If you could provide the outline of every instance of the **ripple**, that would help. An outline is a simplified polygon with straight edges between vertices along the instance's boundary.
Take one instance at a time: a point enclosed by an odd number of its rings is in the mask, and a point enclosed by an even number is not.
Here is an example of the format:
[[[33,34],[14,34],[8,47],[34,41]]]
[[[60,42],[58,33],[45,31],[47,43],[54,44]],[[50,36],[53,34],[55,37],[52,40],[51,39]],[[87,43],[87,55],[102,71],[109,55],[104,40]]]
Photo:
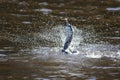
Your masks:
[[[91,68],[94,69],[120,69],[120,67],[106,67],[100,66],[102,67],[95,66]]]
[[[9,59],[7,59],[7,55],[3,54],[0,54],[0,62],[5,62]]]
[[[26,24],[30,24],[32,23],[28,21],[24,21],[21,23]]]
[[[93,76],[87,79],[85,80],[97,80],[95,76]]]
[[[42,2],[38,4],[41,5],[45,5],[45,6],[49,4],[46,2]]]
[[[120,39],[120,37],[104,37],[102,38],[113,39]]]
[[[42,9],[34,9],[36,10],[34,11],[41,12],[44,14],[48,14],[52,12],[52,10],[50,9],[44,8],[40,8]]]
[[[111,11],[119,11],[120,9],[120,7],[115,7],[117,8],[106,8],[106,10]]]
[[[25,14],[27,15],[23,14],[11,14],[12,16],[23,17],[28,17],[33,15],[29,15]]]
[[[49,80],[51,79],[43,78],[35,78],[35,80]]]
[[[20,7],[21,5],[23,7],[24,6],[25,7],[30,5],[25,1],[20,2],[18,3]]]
[[[61,14],[66,14],[66,12],[58,12]]]
[[[0,57],[6,57],[8,55],[2,54],[0,54]]]

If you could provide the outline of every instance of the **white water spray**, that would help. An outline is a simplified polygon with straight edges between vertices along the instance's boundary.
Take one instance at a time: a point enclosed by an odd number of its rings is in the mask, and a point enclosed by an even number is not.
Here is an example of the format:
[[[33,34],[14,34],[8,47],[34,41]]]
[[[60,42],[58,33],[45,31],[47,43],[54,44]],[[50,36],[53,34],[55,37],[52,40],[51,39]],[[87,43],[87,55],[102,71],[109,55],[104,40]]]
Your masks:
[[[119,49],[119,45],[117,46],[118,45],[114,46],[109,44],[98,44],[92,43],[94,44],[88,44],[83,42],[84,39],[82,35],[83,33],[83,31],[78,29],[74,26],[72,26],[73,28],[73,38],[71,43],[68,49],[67,49],[70,54],[73,51],[77,51],[77,56],[78,54],[82,55],[81,54],[88,58],[100,58],[105,56],[106,57],[119,58],[120,56],[119,51],[120,53]],[[60,53],[64,43],[66,36],[65,30],[65,26],[59,25],[51,29],[43,32],[41,33],[37,33],[34,35],[35,39],[41,38],[43,40],[51,41],[55,43],[56,43],[56,47],[47,47],[41,46],[37,48],[35,48],[31,51],[34,53],[45,54],[50,54],[48,53],[55,54],[57,53],[58,54]],[[79,45],[82,43],[84,45]]]

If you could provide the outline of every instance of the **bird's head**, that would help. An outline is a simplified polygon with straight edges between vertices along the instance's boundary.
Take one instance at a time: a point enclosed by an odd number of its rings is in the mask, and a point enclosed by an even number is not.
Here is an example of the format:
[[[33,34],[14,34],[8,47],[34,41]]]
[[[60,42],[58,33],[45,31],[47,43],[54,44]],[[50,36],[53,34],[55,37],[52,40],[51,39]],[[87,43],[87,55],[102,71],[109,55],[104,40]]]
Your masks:
[[[63,19],[67,22],[65,23],[68,23],[68,18]]]

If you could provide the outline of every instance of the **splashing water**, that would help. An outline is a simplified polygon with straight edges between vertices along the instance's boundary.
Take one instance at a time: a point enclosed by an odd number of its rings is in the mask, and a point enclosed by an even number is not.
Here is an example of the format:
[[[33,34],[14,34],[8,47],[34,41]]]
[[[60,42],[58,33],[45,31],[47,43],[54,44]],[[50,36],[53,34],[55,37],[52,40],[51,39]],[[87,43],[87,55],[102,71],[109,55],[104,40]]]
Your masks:
[[[54,42],[57,44],[57,48],[55,47],[56,48],[51,48],[52,50],[59,51],[61,50],[64,44],[64,43],[66,36],[65,30],[65,26],[59,25],[60,26],[55,26],[57,27],[50,29],[52,30],[48,30],[44,32],[39,34],[39,37],[43,38],[42,39]],[[82,34],[82,30],[77,29],[74,25],[73,28],[73,39],[70,45],[68,51],[69,49],[73,51],[74,50],[78,48],[76,47],[79,47],[80,42],[83,42],[83,39],[81,35]]]
[[[32,51],[31,49],[29,50],[33,53],[42,54],[60,54],[66,37],[65,28],[65,26],[59,25],[58,26],[54,26],[52,29],[48,29],[42,32],[35,33],[31,33],[24,35],[11,35],[7,34],[7,35],[2,38],[4,38],[9,36],[9,40],[13,42],[20,42],[18,43],[25,45],[26,43],[28,47],[30,43],[30,46],[32,46]],[[85,57],[92,58],[110,57],[114,58],[118,58],[120,57],[119,52],[120,54],[120,45],[112,45],[107,43],[101,44],[103,43],[99,44],[91,43],[92,44],[86,43],[84,41],[85,38],[90,38],[88,37],[94,36],[94,34],[89,32],[88,31],[86,35],[83,30],[77,29],[76,26],[73,26],[73,38],[71,43],[68,49],[66,50],[70,53],[75,51],[74,55],[84,55]],[[53,47],[51,42],[55,43],[55,46]],[[22,50],[20,51],[24,51],[26,50]],[[84,32],[85,36],[83,34]],[[91,32],[93,32],[92,30]],[[42,43],[42,47],[41,45]],[[42,41],[44,42],[41,42]],[[47,44],[48,43],[50,44]],[[49,46],[46,46],[47,45]]]
[[[83,42],[84,38],[83,39],[82,32],[84,31],[77,29],[74,25],[73,28],[73,39],[68,49],[67,50],[68,52],[72,54],[71,51],[76,51],[75,53],[78,55],[90,58],[96,58],[107,57],[118,58],[120,57],[119,52],[119,45],[114,46],[109,44],[88,44]],[[57,54],[55,53],[60,54],[61,52],[61,50],[65,40],[65,26],[59,25],[59,26],[54,27],[56,28],[52,28],[52,29],[42,33],[39,33],[39,36],[43,39],[54,42],[57,44],[56,47],[40,47],[36,49],[31,50],[33,51],[33,53],[47,54],[51,53],[52,54]],[[82,43],[85,45],[80,45],[80,43]],[[88,35],[90,35],[89,33]]]

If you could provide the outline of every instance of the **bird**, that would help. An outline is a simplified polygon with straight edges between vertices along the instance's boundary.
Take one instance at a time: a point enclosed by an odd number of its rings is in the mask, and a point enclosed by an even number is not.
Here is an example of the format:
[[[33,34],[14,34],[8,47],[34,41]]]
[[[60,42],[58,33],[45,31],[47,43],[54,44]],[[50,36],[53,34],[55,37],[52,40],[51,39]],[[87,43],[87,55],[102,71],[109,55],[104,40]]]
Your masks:
[[[67,54],[69,53],[65,50],[68,49],[69,46],[72,40],[73,36],[73,30],[71,25],[68,21],[68,18],[65,18],[66,26],[66,37],[65,42],[63,47],[62,52]]]

